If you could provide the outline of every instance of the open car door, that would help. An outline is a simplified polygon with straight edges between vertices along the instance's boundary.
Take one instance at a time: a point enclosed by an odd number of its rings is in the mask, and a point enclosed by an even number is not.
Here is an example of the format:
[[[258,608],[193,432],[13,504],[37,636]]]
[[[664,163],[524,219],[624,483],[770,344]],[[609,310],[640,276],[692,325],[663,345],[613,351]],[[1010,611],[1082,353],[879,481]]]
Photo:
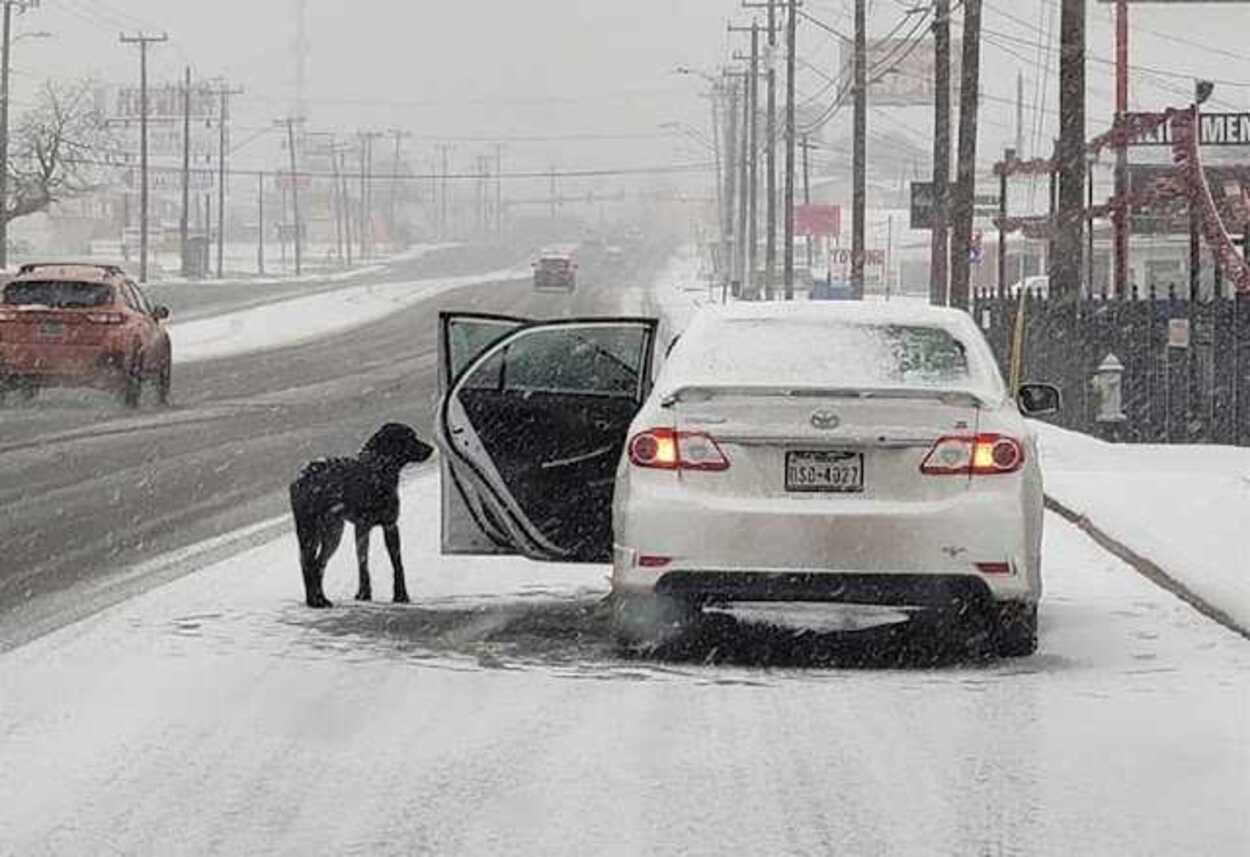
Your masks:
[[[518,553],[539,560],[599,562],[611,559],[611,512],[615,475],[631,421],[649,392],[657,321],[647,318],[594,318],[525,322],[501,317],[443,314],[443,358],[447,376],[435,421],[435,440],[442,453],[444,472],[443,550],[447,553]],[[461,360],[473,346],[455,350],[456,342],[481,344],[474,355]]]

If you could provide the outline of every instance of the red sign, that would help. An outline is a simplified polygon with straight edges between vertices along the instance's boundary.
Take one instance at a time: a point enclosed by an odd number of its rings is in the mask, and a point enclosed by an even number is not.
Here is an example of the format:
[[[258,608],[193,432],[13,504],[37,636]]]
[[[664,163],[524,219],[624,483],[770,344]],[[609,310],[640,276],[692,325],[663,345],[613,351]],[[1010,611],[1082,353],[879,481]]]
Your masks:
[[[809,204],[795,206],[795,234],[801,236],[840,236],[841,218],[841,206],[833,205]]]

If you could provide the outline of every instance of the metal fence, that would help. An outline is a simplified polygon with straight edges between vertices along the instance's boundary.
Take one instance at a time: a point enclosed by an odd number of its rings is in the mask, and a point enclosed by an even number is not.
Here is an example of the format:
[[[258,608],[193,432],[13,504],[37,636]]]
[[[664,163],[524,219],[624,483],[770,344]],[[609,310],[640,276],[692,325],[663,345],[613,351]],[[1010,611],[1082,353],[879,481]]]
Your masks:
[[[977,293],[972,313],[992,345],[1004,375],[1008,376],[1018,311],[1024,312],[1022,380],[1055,382],[1064,392],[1064,411],[1054,422],[1062,426],[1116,440],[1144,443],[1215,443],[1250,446],[1250,294],[1195,302],[1153,292],[1122,300],[1101,298],[1051,299],[1029,293],[1022,299]]]

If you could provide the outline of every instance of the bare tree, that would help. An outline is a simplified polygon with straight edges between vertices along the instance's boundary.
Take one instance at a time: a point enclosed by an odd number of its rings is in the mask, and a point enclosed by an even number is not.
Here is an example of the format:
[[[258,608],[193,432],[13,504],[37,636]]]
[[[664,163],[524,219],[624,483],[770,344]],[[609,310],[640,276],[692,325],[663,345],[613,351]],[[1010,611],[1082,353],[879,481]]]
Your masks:
[[[115,149],[114,141],[95,99],[95,84],[89,80],[66,84],[49,80],[40,87],[36,105],[19,119],[12,136],[9,157],[9,195],[2,216],[6,222],[47,209],[54,204],[101,188],[107,155]]]

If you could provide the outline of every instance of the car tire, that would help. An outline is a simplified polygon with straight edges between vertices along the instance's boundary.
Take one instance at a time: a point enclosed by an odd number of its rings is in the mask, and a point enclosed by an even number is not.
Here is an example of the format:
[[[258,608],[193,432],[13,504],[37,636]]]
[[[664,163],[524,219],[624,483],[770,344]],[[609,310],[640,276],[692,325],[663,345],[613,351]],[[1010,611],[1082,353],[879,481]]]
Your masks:
[[[1005,602],[993,605],[989,611],[989,641],[993,651],[998,657],[1025,657],[1035,653],[1038,646],[1038,605],[1019,602]]]
[[[29,384],[23,384],[18,387],[18,391],[19,397],[22,402],[30,402],[36,399],[38,395],[39,389],[37,385],[31,383]]]
[[[172,359],[170,358],[163,363],[157,379],[157,395],[159,404],[164,406],[169,404],[172,382]]]
[[[121,392],[121,401],[124,407],[135,409],[139,407],[141,400],[143,384],[143,361],[141,352],[136,352],[129,363]]]
[[[611,600],[613,637],[619,649],[628,650],[649,649],[680,638],[696,620],[700,611],[698,605],[684,600],[662,595],[625,595],[614,593]]]

